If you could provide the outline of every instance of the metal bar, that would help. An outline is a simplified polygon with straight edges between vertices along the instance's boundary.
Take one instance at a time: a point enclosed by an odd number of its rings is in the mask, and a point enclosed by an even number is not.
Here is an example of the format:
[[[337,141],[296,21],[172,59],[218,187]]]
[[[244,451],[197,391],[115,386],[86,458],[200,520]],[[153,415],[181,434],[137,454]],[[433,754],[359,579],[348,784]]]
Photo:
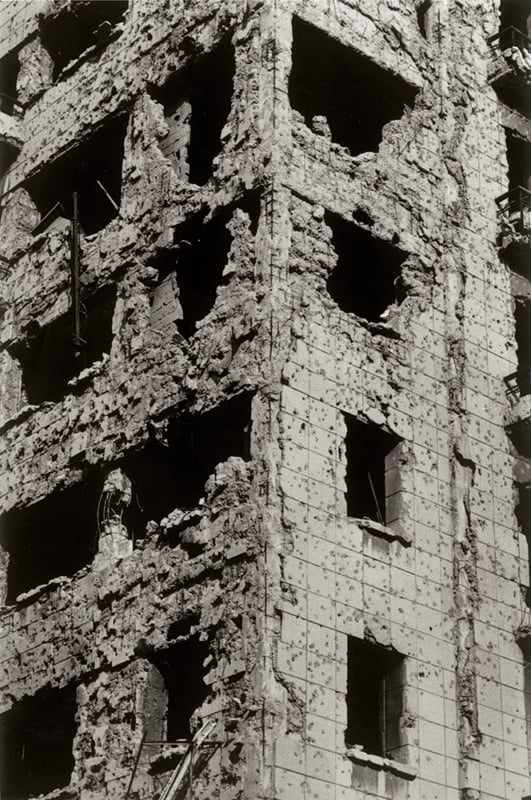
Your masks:
[[[176,740],[170,741],[164,740],[146,740],[144,743],[147,745],[161,745],[172,746],[176,744],[183,744],[188,746],[192,743],[191,740]],[[214,746],[222,745],[224,742],[221,740],[215,740],[209,739],[195,745],[199,746],[216,745]]]
[[[107,190],[101,182],[97,179],[96,178],[96,183],[110,202],[116,212],[119,212],[119,207],[116,203],[115,201]]]
[[[73,191],[72,196],[71,244],[71,297],[72,319],[73,332],[72,339],[75,356],[79,355],[84,343],[81,336],[80,294],[79,235],[78,191]]]
[[[136,772],[145,740],[146,733],[143,733],[134,763],[133,770],[127,789],[126,794],[124,800],[128,800],[129,795],[131,790]]]
[[[376,507],[378,519],[378,522],[382,525],[384,525],[384,519],[381,513],[379,502],[376,493],[370,472],[367,473],[370,487]]]

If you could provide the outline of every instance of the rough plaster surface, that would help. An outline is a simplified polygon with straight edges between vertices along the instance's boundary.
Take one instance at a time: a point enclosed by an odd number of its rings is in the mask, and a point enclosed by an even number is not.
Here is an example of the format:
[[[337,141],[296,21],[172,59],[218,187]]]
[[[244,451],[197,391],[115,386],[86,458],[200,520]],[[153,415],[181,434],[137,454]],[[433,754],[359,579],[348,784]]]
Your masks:
[[[83,479],[90,467],[111,465],[187,410],[199,414],[243,392],[252,391],[251,460],[229,459],[208,479],[200,509],[181,525],[157,519],[131,554],[120,558],[101,553],[79,573],[34,589],[2,610],[1,677],[3,711],[48,685],[78,687],[72,784],[55,798],[124,798],[145,727],[150,655],[165,649],[170,625],[194,616],[194,631],[209,643],[208,699],[197,711],[198,721],[213,720],[218,744],[194,770],[193,797],[346,800],[380,797],[414,800],[513,800],[530,793],[522,653],[513,633],[530,614],[523,599],[529,583],[527,546],[514,514],[512,446],[503,427],[510,416],[502,378],[516,369],[510,269],[498,259],[495,197],[507,190],[504,126],[508,120],[487,80],[489,53],[485,40],[498,29],[496,2],[434,0],[426,39],[420,34],[415,1],[305,0],[193,1],[133,0],[121,34],[92,59],[82,59],[52,85],[50,60],[38,40],[38,14],[56,14],[64,2],[3,2],[0,55],[17,47],[21,66],[18,84],[24,115],[17,123],[17,156],[5,178],[0,241],[2,258],[0,353],[1,386],[0,510],[22,507]],[[117,285],[111,352],[79,378],[60,402],[28,407],[13,346],[24,338],[32,320],[46,325],[69,308],[69,236],[64,229],[31,236],[39,215],[23,183],[116,111],[127,111],[120,216],[80,244],[83,280],[88,286]],[[378,152],[356,157],[301,121],[288,99],[293,12],[400,76],[418,90],[414,106],[384,127]],[[210,215],[256,188],[260,190],[260,215],[255,233],[244,210],[232,213],[232,243],[213,307],[187,340],[168,324],[149,322],[156,255],[172,244],[174,228],[201,209]],[[168,128],[152,90],[229,33],[237,60],[232,103],[211,178],[202,188],[186,182],[160,150]],[[393,759],[411,770],[407,775],[377,760],[348,759],[344,740],[347,636],[364,637],[400,651],[407,661],[400,745]],[[374,325],[340,310],[325,289],[336,259],[324,210],[349,218],[359,209],[372,217],[372,233],[407,252],[406,298],[383,324]],[[403,538],[384,538],[347,517],[345,499],[345,413],[382,425],[403,439],[396,512]],[[162,751],[144,747],[130,795],[135,800],[156,796],[170,767],[153,778],[149,763]]]

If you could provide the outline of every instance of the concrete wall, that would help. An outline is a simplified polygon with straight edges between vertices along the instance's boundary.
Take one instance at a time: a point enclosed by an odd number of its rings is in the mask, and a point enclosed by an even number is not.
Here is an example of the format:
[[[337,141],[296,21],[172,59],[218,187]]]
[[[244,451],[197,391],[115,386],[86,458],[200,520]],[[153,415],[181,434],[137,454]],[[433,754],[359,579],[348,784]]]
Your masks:
[[[168,646],[170,624],[194,619],[192,632],[207,641],[211,658],[205,669],[209,695],[193,723],[213,719],[215,746],[195,764],[194,797],[342,800],[376,797],[441,800],[513,800],[530,792],[522,653],[513,634],[529,613],[523,597],[529,584],[527,544],[516,521],[513,482],[514,453],[504,427],[508,409],[502,378],[516,368],[511,274],[498,255],[495,197],[507,189],[504,112],[487,80],[489,57],[486,39],[498,30],[495,4],[434,0],[423,37],[414,1],[357,3],[336,0],[164,3],[160,0],[133,0],[120,35],[52,83],[51,62],[39,41],[37,13],[56,14],[63,3],[3,4],[0,47],[20,49],[19,97],[24,103],[24,145],[6,176],[0,238],[8,269],[0,291],[6,305],[0,332],[1,406],[0,502],[3,513],[29,505],[98,471],[98,476],[153,440],[163,441],[183,413],[201,414],[244,392],[252,392],[251,460],[228,459],[207,482],[201,503],[183,523],[181,511],[153,522],[126,558],[100,553],[78,573],[35,588],[2,609],[1,661],[4,711],[46,687],[76,685],[77,707],[73,778],[63,797],[124,798],[145,727],[151,666]],[[127,113],[120,214],[99,232],[81,239],[83,286],[117,285],[111,353],[71,384],[60,402],[27,406],[17,354],[36,319],[42,327],[70,308],[69,231],[30,234],[40,216],[24,184],[116,112]],[[289,100],[293,13],[372,60],[416,90],[414,104],[384,126],[378,151],[355,156],[305,123]],[[210,180],[199,188],[163,152],[169,129],[156,91],[230,32],[236,63],[232,104]],[[189,339],[179,334],[170,311],[154,321],[150,308],[161,254],[172,246],[175,228],[202,210],[208,218],[257,189],[261,200],[257,227],[244,210],[231,211],[232,242],[213,306]],[[337,259],[326,212],[372,221],[364,228],[405,252],[405,299],[383,321],[373,324],[339,308],[326,289]],[[399,740],[390,758],[345,748],[348,636],[392,648],[404,656]],[[345,415],[380,426],[402,439],[393,496],[393,525],[377,527],[347,517]],[[151,798],[169,776],[173,762],[159,764],[162,747],[144,746],[129,797]],[[175,131],[169,130],[185,151],[189,131]]]

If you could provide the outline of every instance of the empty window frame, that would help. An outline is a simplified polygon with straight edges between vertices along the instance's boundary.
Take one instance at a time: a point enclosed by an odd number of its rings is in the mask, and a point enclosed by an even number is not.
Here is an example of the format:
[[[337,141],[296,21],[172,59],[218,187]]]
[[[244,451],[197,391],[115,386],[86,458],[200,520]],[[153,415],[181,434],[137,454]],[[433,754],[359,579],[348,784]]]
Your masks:
[[[289,82],[289,96],[292,107],[303,115],[309,127],[316,116],[326,116],[332,140],[348,148],[352,155],[377,150],[382,138],[382,129],[386,123],[403,115],[406,105],[412,106],[417,90],[398,76],[382,68],[367,57],[340,43],[319,29],[295,16],[293,22],[292,67]]]
[[[90,474],[85,480],[66,489],[56,491],[41,500],[26,507],[14,509],[4,514],[0,519],[0,544],[9,556],[7,572],[7,604],[14,602],[17,596],[60,576],[69,577],[92,561],[97,549],[97,507],[102,482]]]
[[[112,322],[116,298],[116,285],[110,285],[89,296],[81,292],[81,337],[84,343],[79,353],[74,349],[72,315],[70,311],[41,328],[36,326],[26,334],[25,339],[13,348],[13,355],[18,358],[22,366],[22,380],[27,402],[31,404],[38,404],[45,401],[58,402],[68,392],[68,382],[86,368],[110,351],[112,340]]]
[[[394,495],[399,491],[399,460],[401,439],[394,434],[383,430],[375,424],[362,422],[345,413],[344,417],[347,429],[346,442],[346,499],[348,516],[359,519],[366,518],[384,525],[391,525],[394,521]]]
[[[161,252],[156,265],[159,269],[160,284],[153,293],[152,322],[161,325],[164,321],[175,322],[180,333],[186,338],[193,336],[196,331],[197,323],[211,311],[215,304],[218,288],[226,283],[223,275],[233,238],[228,225],[236,208],[240,208],[249,214],[251,221],[251,230],[255,234],[258,222],[260,198],[258,192],[251,192],[239,201],[218,211],[209,222],[204,222],[204,213],[199,214],[177,228],[174,238],[175,244],[173,250]]]
[[[526,539],[528,550],[528,564],[531,570],[531,483],[519,483],[515,485],[518,494],[518,502],[516,508],[516,515],[520,528]],[[531,586],[529,586],[526,595],[526,604],[531,608]]]
[[[18,110],[17,95],[18,97],[17,87],[17,83],[19,68],[19,60],[17,51],[12,51],[0,59],[0,111],[6,114],[11,115]]]
[[[163,152],[172,162],[177,174],[198,185],[204,185],[212,175],[214,160],[221,150],[221,134],[230,113],[233,91],[235,64],[234,48],[230,40],[225,39],[210,52],[199,59],[161,89],[153,89],[153,96],[165,105],[165,117],[170,131],[160,145]]]
[[[521,187],[531,191],[531,142],[525,139],[514,131],[506,128],[506,138],[508,169],[508,176],[509,190]]]
[[[325,221],[332,231],[332,245],[337,256],[337,262],[327,279],[327,290],[340,309],[372,322],[382,321],[385,317],[385,311],[393,304],[399,305],[404,299],[401,280],[401,267],[407,256],[405,252],[390,243],[375,237],[369,232],[335,214],[327,211],[325,215]]]
[[[202,414],[192,415],[187,414],[175,419],[168,432],[166,446],[152,441],[140,451],[132,453],[123,460],[122,468],[132,482],[134,493],[138,499],[138,505],[133,504],[131,512],[124,512],[124,524],[140,536],[148,520],[159,521],[175,508],[188,509],[196,507],[203,495],[206,481],[217,465],[235,455],[246,461],[250,459],[251,412],[252,394],[243,393]]]
[[[73,214],[73,194],[77,191],[79,220],[83,234],[92,234],[102,229],[118,215],[121,197],[122,167],[124,152],[124,141],[127,125],[127,116],[120,116],[108,121],[86,139],[44,167],[27,181],[26,187],[45,224],[47,218],[59,215],[70,220]],[[38,226],[39,233],[43,226]]]
[[[25,800],[30,797],[46,794],[69,784],[74,763],[72,749],[76,728],[76,699],[74,686],[61,689],[45,689],[30,697],[24,698],[11,709],[0,716],[1,755],[0,762],[1,775],[0,782],[0,796],[6,800]]]
[[[209,692],[204,680],[206,669],[205,663],[209,656],[209,647],[207,642],[200,641],[199,636],[195,635],[188,639],[173,645],[164,651],[157,653],[153,660],[163,678],[166,695],[165,717],[163,727],[164,738],[169,742],[182,740],[189,741],[193,733],[190,724],[193,713],[199,709],[208,696]]]
[[[384,757],[397,758],[404,743],[401,739],[400,719],[402,715],[406,673],[404,657],[394,650],[348,636],[347,661],[347,725],[345,733],[345,742],[348,747],[360,747],[370,754]]]
[[[41,42],[53,60],[53,79],[56,80],[64,68],[88,49],[104,42],[117,24],[123,22],[128,6],[127,0],[93,0],[81,2],[77,0],[53,14],[41,17],[40,26]]]

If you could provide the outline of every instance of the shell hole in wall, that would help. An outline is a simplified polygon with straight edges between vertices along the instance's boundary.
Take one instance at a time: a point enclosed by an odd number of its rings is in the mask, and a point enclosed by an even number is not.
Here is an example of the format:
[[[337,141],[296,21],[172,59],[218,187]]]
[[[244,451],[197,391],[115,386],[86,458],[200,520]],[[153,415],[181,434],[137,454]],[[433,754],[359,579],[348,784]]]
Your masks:
[[[251,232],[256,235],[260,206],[260,195],[257,191],[247,193],[242,199],[217,211],[211,219],[205,222],[205,212],[200,213],[176,229],[173,248],[160,252],[154,265],[159,269],[159,283],[152,293],[151,323],[159,328],[171,323],[176,324],[180,333],[187,339],[195,334],[198,322],[205,317],[214,307],[219,287],[229,282],[223,275],[232,242],[232,234],[227,227],[237,207],[249,214],[251,222]]]
[[[168,132],[160,145],[162,152],[171,161],[175,171],[182,178],[199,185],[204,185],[212,175],[214,159],[222,149],[221,134],[230,113],[234,86],[235,60],[234,48],[228,37],[218,44],[211,52],[201,56],[172,78],[162,88],[152,87],[149,93],[163,105]]]
[[[69,784],[74,763],[72,749],[76,728],[76,693],[73,685],[59,689],[44,689],[29,697],[25,697],[11,709],[0,716],[1,764],[0,795],[7,800],[25,800],[30,797],[46,794]]]
[[[57,402],[69,392],[68,382],[86,368],[110,351],[112,343],[112,322],[116,298],[116,285],[110,285],[92,294],[81,293],[80,312],[82,345],[79,351],[73,347],[73,323],[71,313],[67,312],[43,327],[32,325],[22,340],[12,347],[12,355],[19,360],[22,367],[22,382],[27,402],[31,404],[37,404],[47,401]]]
[[[245,461],[250,460],[251,414],[252,393],[243,393],[224,402],[215,408],[201,414],[186,414],[171,421],[165,444],[152,440],[141,450],[131,453],[123,459],[120,466],[131,481],[137,501],[130,514],[124,514],[124,523],[141,537],[147,521],[158,521],[177,508],[187,510],[197,507],[203,495],[206,480],[214,471],[216,466],[232,456],[240,457]]]
[[[289,82],[289,96],[292,108],[302,114],[306,123],[310,128],[315,117],[324,117],[329,128],[332,141],[347,147],[352,155],[377,150],[382,138],[382,130],[385,124],[402,116],[406,107],[413,105],[417,90],[397,75],[383,68],[367,57],[334,39],[318,28],[294,16],[293,27],[292,67]]]
[[[41,42],[53,60],[53,80],[57,79],[64,68],[87,50],[105,41],[115,26],[123,21],[129,5],[128,0],[93,0],[81,2],[77,0],[53,14],[41,16],[40,23]]]
[[[102,480],[94,474],[86,476],[85,480],[63,490],[57,490],[41,500],[26,507],[9,511],[0,518],[0,544],[9,556],[7,572],[7,604],[13,603],[18,595],[61,576],[70,577],[91,562],[97,550],[97,509]]]
[[[79,222],[83,233],[87,235],[95,233],[102,229],[118,215],[121,198],[122,178],[122,165],[124,154],[124,141],[128,119],[125,114],[107,121],[89,137],[74,146],[53,161],[42,166],[40,170],[26,181],[25,187],[41,215],[41,223],[35,233],[44,231],[48,220],[50,224],[59,216],[66,221],[73,218],[73,194],[77,191]]]
[[[333,213],[325,211],[325,222],[332,231],[332,244],[337,256],[337,261],[328,278],[327,285],[328,292],[342,310],[353,314],[372,322],[379,322],[391,304],[399,305],[404,300],[404,293],[401,286],[401,265],[408,256],[404,251],[388,242],[375,237],[369,232]]]

